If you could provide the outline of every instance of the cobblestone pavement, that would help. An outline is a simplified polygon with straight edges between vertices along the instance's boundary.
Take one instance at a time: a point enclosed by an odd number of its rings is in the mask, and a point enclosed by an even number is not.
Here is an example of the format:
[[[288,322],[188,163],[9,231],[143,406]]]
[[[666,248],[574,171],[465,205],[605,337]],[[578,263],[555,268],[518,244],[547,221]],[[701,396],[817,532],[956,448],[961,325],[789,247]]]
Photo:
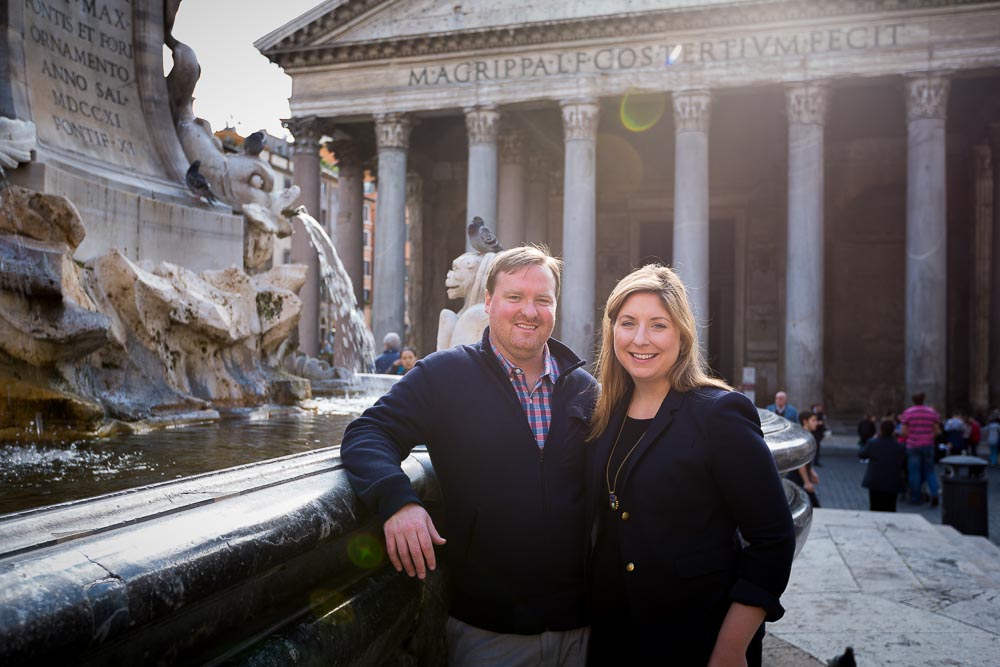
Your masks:
[[[822,443],[822,466],[817,469],[820,479],[817,493],[822,507],[836,509],[869,510],[868,490],[861,486],[866,464],[857,459],[857,438],[853,436],[835,436],[826,437]],[[988,479],[989,540],[1000,546],[1000,468],[988,468]],[[932,508],[928,502],[918,506],[903,502],[897,502],[897,512],[919,513],[932,524],[941,524],[941,506]],[[942,477],[942,466],[938,465],[937,469],[939,482]]]

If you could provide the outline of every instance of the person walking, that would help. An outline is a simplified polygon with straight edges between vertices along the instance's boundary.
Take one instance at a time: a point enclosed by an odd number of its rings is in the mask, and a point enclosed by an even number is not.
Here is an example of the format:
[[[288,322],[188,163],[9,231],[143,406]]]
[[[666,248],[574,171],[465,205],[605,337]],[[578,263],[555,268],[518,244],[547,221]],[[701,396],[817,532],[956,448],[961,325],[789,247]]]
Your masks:
[[[804,489],[808,495],[813,508],[820,508],[821,506],[816,490],[820,481],[819,476],[815,469],[812,461],[787,473],[785,478]],[[809,409],[799,414],[799,424],[815,438],[815,434],[818,428],[818,421],[815,415]]]
[[[1000,455],[1000,425],[1000,410],[994,409],[990,414],[989,421],[983,430],[983,434],[987,443],[989,450],[989,464],[992,466],[997,466]]]
[[[347,427],[340,454],[354,490],[367,507],[382,519],[388,557],[395,569],[423,579],[438,564],[434,547],[443,545],[451,596],[446,631],[449,666],[467,667],[486,665],[584,667],[589,634],[586,595],[587,540],[584,471],[586,426],[596,399],[597,385],[578,356],[552,337],[561,277],[561,262],[536,247],[517,247],[498,254],[488,272],[485,306],[490,321],[479,343],[451,348],[428,355],[398,380],[386,394]],[[444,531],[441,535],[399,464],[418,443],[427,445],[445,504]]]
[[[932,507],[939,505],[939,488],[935,470],[934,449],[936,436],[940,433],[940,416],[935,409],[924,404],[926,397],[924,392],[917,392],[912,397],[913,404],[903,412],[900,418],[902,430],[901,434],[905,442],[908,466],[908,481],[910,489],[910,503],[921,504],[922,500],[921,492],[922,484],[927,483]]]
[[[872,414],[865,413],[862,419],[858,424],[857,431],[859,437],[858,446],[862,447],[877,434],[878,430],[875,422],[875,418]],[[895,429],[895,423],[893,419],[893,424]]]
[[[906,447],[894,438],[895,424],[892,420],[883,420],[879,425],[879,435],[866,443],[859,452],[859,458],[868,460],[862,486],[869,489],[870,511],[896,512],[897,497],[903,485],[903,472],[906,459]]]
[[[813,461],[813,467],[822,467],[821,458],[821,448],[822,442],[826,435],[827,429],[824,411],[822,403],[815,403],[811,406],[811,410],[815,416],[816,420],[816,426],[812,433],[816,442],[816,454]]]
[[[587,464],[587,502],[596,537],[591,563],[592,645],[590,665],[760,665],[764,621],[777,621],[784,613],[779,599],[788,581],[795,545],[795,533],[787,501],[773,458],[764,441],[757,411],[748,399],[707,374],[694,319],[683,283],[670,268],[650,264],[621,279],[608,298],[602,323],[602,342],[597,365],[602,391],[592,422]]]

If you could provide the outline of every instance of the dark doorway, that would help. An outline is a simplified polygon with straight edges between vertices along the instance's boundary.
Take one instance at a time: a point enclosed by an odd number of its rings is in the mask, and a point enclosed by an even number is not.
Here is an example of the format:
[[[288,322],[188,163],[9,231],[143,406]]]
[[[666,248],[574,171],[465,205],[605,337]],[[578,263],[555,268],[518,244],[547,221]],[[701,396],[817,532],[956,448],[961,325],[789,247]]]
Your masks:
[[[732,385],[738,380],[734,366],[734,339],[735,321],[734,317],[735,271],[735,222],[731,219],[723,219],[710,221],[709,256],[709,311],[708,334],[708,362],[714,373],[723,378]]]
[[[641,222],[639,230],[639,257],[638,268],[649,264],[658,263],[669,266],[672,262],[673,232],[673,221],[657,221]]]

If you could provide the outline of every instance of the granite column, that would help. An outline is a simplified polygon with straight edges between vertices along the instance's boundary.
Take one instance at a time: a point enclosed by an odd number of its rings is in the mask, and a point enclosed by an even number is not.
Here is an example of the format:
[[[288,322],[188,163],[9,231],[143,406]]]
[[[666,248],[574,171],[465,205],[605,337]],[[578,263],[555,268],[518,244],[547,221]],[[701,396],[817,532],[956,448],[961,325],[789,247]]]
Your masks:
[[[423,180],[419,173],[411,171],[407,176],[406,189],[406,198],[409,252],[408,257],[407,306],[407,317],[410,327],[406,342],[415,347],[419,354],[426,354],[431,351],[422,338],[422,330],[417,321],[424,316],[423,298],[424,237],[423,230]]]
[[[827,103],[826,85],[820,83],[800,83],[787,87],[788,141],[788,223],[787,229],[784,365],[785,388],[792,403],[804,407],[823,400],[824,354],[823,342],[824,280],[824,126]]]
[[[404,113],[385,113],[374,116],[378,157],[378,202],[374,232],[372,327],[377,347],[388,332],[398,333],[402,339],[405,335],[405,290],[406,268],[405,264],[407,152],[411,127],[410,119]]]
[[[315,117],[301,117],[288,120],[285,124],[294,137],[293,160],[293,181],[300,189],[299,203],[305,206],[311,216],[320,217],[321,179],[319,149],[320,141],[323,131],[323,121]],[[294,220],[291,244],[291,258],[293,263],[307,265],[306,281],[298,293],[303,304],[298,327],[299,351],[310,356],[316,356],[320,349],[319,316],[320,294],[320,270],[317,252],[311,245],[308,233],[300,222]]]
[[[562,340],[584,360],[594,360],[595,269],[596,255],[596,140],[600,108],[595,100],[563,101],[562,111],[565,151],[562,248],[565,265],[563,275],[560,315]]]
[[[702,350],[707,349],[707,332],[709,285],[709,205],[708,148],[711,95],[705,90],[678,91],[673,94],[675,133],[675,172],[672,264],[685,286],[699,329],[699,339]]]
[[[466,218],[466,224],[472,221],[473,217],[480,217],[495,233],[497,226],[498,150],[497,144],[499,119],[500,115],[495,106],[478,106],[465,109],[465,115],[469,147]],[[466,235],[466,250],[472,250],[471,243]]]
[[[908,153],[907,162],[906,285],[905,308],[905,382],[907,398],[918,391],[926,394],[928,404],[942,412],[946,407],[947,260],[946,243],[946,139],[945,122],[950,81],[939,75],[918,75],[906,80]]]
[[[329,147],[336,157],[338,169],[339,208],[334,233],[334,240],[338,254],[353,284],[353,290],[359,307],[363,307],[363,231],[364,175],[363,158],[359,145],[352,140],[339,140],[330,143]]]
[[[526,221],[525,217],[526,195],[526,169],[524,155],[524,141],[521,132],[516,129],[510,128],[500,134],[499,141],[499,159],[497,236],[504,248],[511,248],[521,244],[526,240]]]

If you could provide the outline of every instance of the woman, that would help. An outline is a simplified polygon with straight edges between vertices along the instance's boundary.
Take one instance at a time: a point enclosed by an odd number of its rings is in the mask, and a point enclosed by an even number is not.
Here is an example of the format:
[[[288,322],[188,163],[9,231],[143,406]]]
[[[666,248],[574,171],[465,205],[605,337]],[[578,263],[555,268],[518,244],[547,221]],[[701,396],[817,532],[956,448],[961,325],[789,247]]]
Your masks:
[[[879,424],[879,437],[870,439],[859,452],[859,458],[868,460],[862,486],[869,489],[870,503],[870,511],[896,512],[897,496],[904,487],[903,472],[906,466],[906,457],[905,446],[894,438],[895,424],[892,420],[886,419]]]
[[[796,543],[792,519],[772,455],[763,440],[757,411],[748,399],[706,373],[695,322],[683,285],[671,269],[654,265],[638,269],[620,281],[606,302],[598,375],[603,388],[593,417],[588,456],[588,500],[597,535],[591,562],[592,604],[591,664],[760,665],[764,620],[775,621],[784,614],[778,598],[786,586]]]
[[[395,369],[394,374],[399,375],[403,375],[410,371],[414,366],[417,360],[417,356],[414,348],[408,346],[402,348],[399,359],[393,365]]]

